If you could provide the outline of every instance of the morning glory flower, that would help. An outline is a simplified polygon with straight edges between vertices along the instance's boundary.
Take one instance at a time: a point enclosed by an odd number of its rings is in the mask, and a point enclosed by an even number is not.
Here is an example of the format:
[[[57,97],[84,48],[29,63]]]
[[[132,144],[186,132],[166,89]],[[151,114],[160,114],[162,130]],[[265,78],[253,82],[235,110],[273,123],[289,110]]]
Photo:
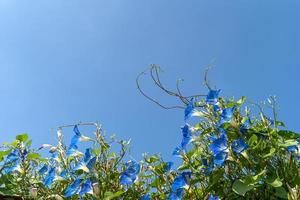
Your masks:
[[[195,101],[193,97],[185,109],[184,113],[184,117],[185,121],[189,119],[193,114],[195,110]]]
[[[76,157],[77,156],[81,156],[84,154],[82,152],[78,151],[78,149],[77,145],[73,145],[69,147],[66,153],[67,157],[72,157],[70,156]]]
[[[79,194],[81,186],[81,184],[83,180],[84,179],[78,178],[70,185],[69,186],[68,188],[67,188],[64,196],[66,197],[70,197],[76,194]]]
[[[166,199],[169,200],[182,200],[184,192],[184,189],[178,189],[175,191],[171,191],[171,192],[168,198]]]
[[[137,180],[139,172],[140,172],[140,165],[134,161],[130,161],[126,163],[126,165],[127,169],[122,173],[121,174],[120,179],[120,183],[123,185],[131,185]]]
[[[210,90],[207,95],[206,100],[207,103],[212,105],[217,103],[219,94],[221,90],[220,89],[218,90]]]
[[[183,135],[182,141],[181,144],[182,149],[185,149],[188,143],[189,144],[191,142],[192,138],[192,136],[190,128],[188,124],[185,124],[185,126],[181,128]]]
[[[93,194],[93,189],[92,184],[90,180],[91,179],[87,179],[85,183],[83,184],[79,193],[80,196],[82,196],[87,193],[89,194]]]
[[[221,199],[217,196],[210,195],[208,200],[219,200]]]
[[[45,177],[44,182],[43,182],[45,186],[50,187],[54,181],[56,177],[56,171],[55,167],[52,167],[49,171],[47,176]]]
[[[212,152],[214,157],[213,160],[214,164],[215,164],[219,166],[223,165],[228,156],[228,149],[227,142],[227,138],[225,134],[221,134],[220,138],[214,140],[209,146],[209,148]]]
[[[173,152],[172,155],[176,156],[181,157],[181,156],[184,152],[184,150],[180,147],[176,147]]]
[[[94,167],[94,166],[96,163],[97,157],[96,156],[92,158],[87,162],[87,164],[86,165],[89,170],[92,171]]]
[[[48,166],[49,165],[45,164],[39,169],[38,173],[41,174],[43,174],[47,172],[48,170]]]
[[[4,170],[6,174],[7,174],[18,171],[19,172],[23,172],[22,168],[21,170],[20,162],[18,161],[13,162],[15,163],[10,163],[10,165],[5,167]]]
[[[164,171],[167,172],[169,172],[171,169],[174,163],[172,162],[166,162],[164,167]]]
[[[84,134],[81,134],[79,130],[77,125],[75,125],[73,129],[73,132],[76,134],[72,137],[70,147],[74,146],[74,145],[76,146],[79,140],[80,141],[91,141],[92,139],[83,135]]]
[[[7,156],[6,161],[8,163],[9,163],[17,161],[20,157],[19,158],[19,153],[17,149],[15,149]]]
[[[289,152],[298,152],[299,149],[298,148],[296,145],[291,145],[293,146],[288,146],[287,149]]]
[[[148,194],[143,195],[142,198],[141,196],[139,200],[151,200],[150,195]]]
[[[251,121],[252,120],[248,119],[241,125],[240,130],[240,132],[244,134],[246,133],[250,126],[251,122]]]
[[[88,160],[90,160],[92,153],[92,149],[91,148],[87,148],[85,152],[84,158],[84,162],[88,162]]]
[[[232,142],[231,147],[235,156],[239,156],[237,155],[241,153],[248,148],[250,147],[240,138]]]
[[[205,167],[200,169],[202,170],[200,171],[203,171],[205,175],[209,175],[212,171],[214,167],[214,165],[213,161],[210,161],[210,164],[208,164],[207,159],[202,159],[202,165]]]
[[[175,178],[171,186],[171,189],[173,192],[177,190],[177,189],[188,188],[188,179],[191,178],[191,172],[183,172]]]
[[[221,114],[220,117],[219,125],[220,125],[226,122],[230,122],[233,116],[234,111],[236,108],[236,106],[232,106],[234,107],[228,108],[223,109]]]

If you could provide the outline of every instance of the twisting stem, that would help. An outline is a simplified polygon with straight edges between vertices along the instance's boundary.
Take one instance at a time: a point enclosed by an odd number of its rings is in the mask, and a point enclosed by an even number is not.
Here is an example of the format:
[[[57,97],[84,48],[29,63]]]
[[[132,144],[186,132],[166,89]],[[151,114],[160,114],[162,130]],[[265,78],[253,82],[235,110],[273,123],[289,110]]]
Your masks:
[[[165,109],[174,109],[178,108],[180,109],[184,109],[184,107],[182,106],[167,106],[163,105],[153,98],[149,96],[141,89],[140,85],[139,80],[141,76],[146,74],[144,70],[143,72],[142,72],[137,76],[136,80],[136,84],[138,89],[141,94],[145,97],[159,106]]]
[[[174,109],[176,108],[183,109],[186,107],[184,106],[177,105],[175,106],[166,106],[162,104],[157,100],[151,97],[144,92],[141,87],[139,81],[141,76],[146,74],[146,71],[149,70],[150,72],[150,76],[155,85],[167,94],[171,96],[173,96],[179,98],[184,105],[187,105],[190,101],[191,98],[196,97],[203,97],[207,95],[201,94],[194,95],[188,96],[183,96],[179,88],[179,86],[180,80],[177,81],[177,92],[172,91],[166,88],[162,83],[160,79],[159,73],[161,69],[160,68],[159,66],[152,64],[150,67],[150,69],[148,69],[142,72],[137,76],[136,81],[137,87],[140,93],[145,97],[159,106],[165,109]]]

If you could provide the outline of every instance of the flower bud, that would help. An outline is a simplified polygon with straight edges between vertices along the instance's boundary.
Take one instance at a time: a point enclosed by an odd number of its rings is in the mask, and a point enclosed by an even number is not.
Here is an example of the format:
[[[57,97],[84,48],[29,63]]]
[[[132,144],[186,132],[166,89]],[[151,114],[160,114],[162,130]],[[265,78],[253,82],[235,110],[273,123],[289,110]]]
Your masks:
[[[32,198],[36,198],[37,196],[38,191],[36,187],[31,187],[30,190],[30,194]]]
[[[97,197],[100,193],[99,186],[100,185],[96,182],[92,184],[93,188],[94,197],[95,195]]]

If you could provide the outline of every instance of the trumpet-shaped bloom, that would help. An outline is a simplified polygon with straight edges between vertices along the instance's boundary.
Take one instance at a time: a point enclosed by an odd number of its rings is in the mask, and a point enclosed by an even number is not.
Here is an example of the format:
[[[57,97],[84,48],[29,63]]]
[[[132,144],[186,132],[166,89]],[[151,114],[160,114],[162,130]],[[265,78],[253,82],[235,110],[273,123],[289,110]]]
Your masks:
[[[181,128],[183,136],[181,144],[182,149],[185,149],[187,145],[191,142],[192,138],[192,136],[189,125],[187,124],[185,124],[185,126]]]
[[[67,188],[64,196],[66,197],[70,197],[76,194],[79,194],[81,186],[81,184],[83,180],[82,178],[77,178],[71,185],[70,184],[68,188]]]
[[[185,109],[184,113],[184,117],[185,121],[189,119],[192,115],[195,110],[195,101],[193,97]]]
[[[230,122],[232,120],[233,114],[236,108],[236,106],[232,106],[234,107],[228,108],[223,109],[221,114],[220,117],[219,125],[220,125],[226,122]]]
[[[209,161],[211,162],[208,164],[207,159],[202,159],[202,165],[205,167],[201,168],[202,173],[203,171],[205,175],[209,175],[212,171],[214,167],[214,165],[213,161]]]
[[[180,157],[182,156],[180,155],[184,153],[184,150],[180,147],[176,147],[173,151],[172,155]]]
[[[44,184],[46,187],[50,187],[54,181],[56,176],[56,171],[55,167],[52,167],[49,171],[47,176],[46,176],[44,180]]]
[[[291,145],[293,146],[288,146],[287,149],[289,152],[298,152],[299,149],[298,148],[296,145]]]
[[[80,196],[84,196],[83,195],[88,193],[89,194],[93,194],[93,189],[92,184],[90,180],[91,179],[87,179],[85,183],[82,184],[81,189],[79,193]]]
[[[231,147],[234,154],[236,156],[241,153],[248,148],[250,147],[240,138],[232,142]]]
[[[208,200],[220,200],[220,198],[218,196],[210,195]]]
[[[45,164],[39,169],[38,173],[42,175],[43,174],[47,172],[48,170],[48,166],[49,165]]]
[[[92,153],[92,149],[91,148],[87,148],[85,152],[84,158],[84,162],[88,162],[90,160]]]
[[[240,132],[244,134],[245,134],[250,127],[251,123],[251,121],[252,120],[248,119],[241,125],[240,130]]]
[[[21,165],[20,167],[20,162],[18,161],[14,161],[16,162],[11,163],[7,166],[4,168],[5,173],[7,174],[18,171],[18,172],[22,172]]]
[[[165,165],[164,170],[165,172],[169,172],[174,164],[173,162],[166,162]]]
[[[16,161],[20,158],[19,153],[17,149],[15,149],[7,156],[6,161],[8,163],[15,162]]]
[[[122,173],[121,174],[120,179],[120,183],[123,185],[131,185],[137,180],[139,172],[140,172],[140,165],[134,161],[130,161],[126,163],[126,165],[127,169]]]
[[[173,192],[179,190],[177,189],[187,188],[188,186],[188,179],[191,178],[191,172],[183,172],[175,178],[171,186],[171,189]]]
[[[209,145],[209,149],[212,151],[213,155],[213,160],[214,164],[218,165],[219,166],[223,165],[228,156],[228,149],[227,142],[227,138],[225,134],[221,134],[220,138],[216,139]]]
[[[166,199],[169,200],[182,200],[184,193],[184,189],[178,189],[175,191],[171,191],[171,192],[168,198]]]
[[[208,104],[212,104],[212,105],[217,103],[219,94],[221,90],[220,89],[218,90],[210,90],[207,95],[206,100],[206,101]]]

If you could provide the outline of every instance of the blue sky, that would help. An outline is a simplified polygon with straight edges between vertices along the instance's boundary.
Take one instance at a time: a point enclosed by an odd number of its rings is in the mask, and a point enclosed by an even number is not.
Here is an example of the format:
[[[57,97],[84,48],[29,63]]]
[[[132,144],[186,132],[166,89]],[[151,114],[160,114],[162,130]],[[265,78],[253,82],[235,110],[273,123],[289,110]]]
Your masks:
[[[121,139],[132,139],[132,155],[138,159],[143,152],[161,152],[166,159],[170,159],[172,150],[181,140],[180,128],[183,124],[183,112],[179,110],[164,110],[151,103],[139,94],[135,85],[135,77],[151,63],[159,64],[164,70],[162,78],[168,87],[174,88],[178,78],[186,79],[181,89],[187,94],[208,92],[203,85],[203,68],[214,59],[215,67],[210,74],[210,82],[222,89],[222,95],[239,97],[243,95],[254,101],[262,101],[270,95],[277,95],[280,106],[279,119],[286,122],[288,128],[300,133],[298,100],[300,99],[298,78],[300,71],[300,50],[299,1],[293,0],[278,1],[274,0],[216,1],[206,0],[182,1],[178,0],[166,1],[160,0],[144,1],[140,0],[78,1],[33,1],[27,2],[12,0],[0,0],[0,109],[0,142],[12,140],[16,134],[27,132],[34,140],[34,145],[38,146],[43,143],[55,143],[55,126],[82,121],[100,121],[108,135],[115,134]],[[155,88],[146,77],[142,83],[148,93],[158,98],[165,104],[179,103]],[[71,138],[71,131],[65,133],[67,138]]]

